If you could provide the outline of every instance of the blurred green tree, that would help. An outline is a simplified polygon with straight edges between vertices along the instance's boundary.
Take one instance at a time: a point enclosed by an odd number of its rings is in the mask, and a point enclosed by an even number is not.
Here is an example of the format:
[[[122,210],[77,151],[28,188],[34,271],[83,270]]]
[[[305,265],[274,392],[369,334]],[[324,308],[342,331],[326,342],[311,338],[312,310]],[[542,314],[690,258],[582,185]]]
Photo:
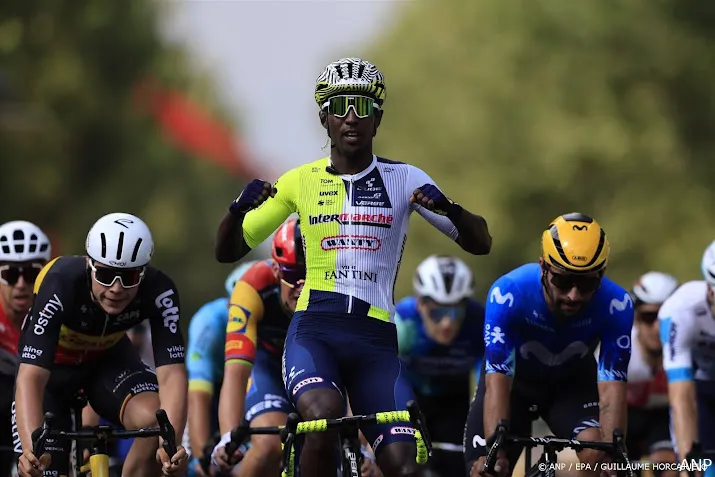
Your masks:
[[[715,8],[708,2],[661,0],[512,1],[490,0],[472,1],[410,2],[396,27],[367,55],[385,72],[388,90],[386,113],[377,137],[377,153],[424,168],[452,198],[488,220],[494,240],[492,254],[484,258],[467,256],[418,217],[413,221],[398,287],[398,297],[411,292],[411,274],[418,262],[430,253],[455,253],[473,265],[481,299],[497,276],[539,256],[541,233],[554,217],[574,210],[593,215],[608,232],[613,250],[608,274],[627,287],[646,269],[660,269],[674,274],[683,280],[700,279],[699,262],[704,249],[715,237],[715,224],[710,217],[715,199],[714,124],[715,35],[712,30]]]
[[[33,221],[50,231],[60,254],[83,254],[85,234],[96,219],[109,212],[122,211],[137,214],[149,224],[156,243],[155,264],[173,277],[182,294],[185,327],[191,314],[204,302],[224,294],[223,282],[231,267],[215,262],[212,251],[216,228],[227,202],[243,185],[218,165],[198,158],[174,145],[135,90],[149,78],[158,85],[184,92],[199,104],[205,104],[231,127],[229,112],[220,109],[207,75],[191,70],[182,48],[161,42],[156,24],[164,4],[160,2],[89,0],[67,2],[10,0],[0,3],[0,66],[3,76],[0,98],[0,188],[5,199],[0,207],[1,220],[22,218]]]

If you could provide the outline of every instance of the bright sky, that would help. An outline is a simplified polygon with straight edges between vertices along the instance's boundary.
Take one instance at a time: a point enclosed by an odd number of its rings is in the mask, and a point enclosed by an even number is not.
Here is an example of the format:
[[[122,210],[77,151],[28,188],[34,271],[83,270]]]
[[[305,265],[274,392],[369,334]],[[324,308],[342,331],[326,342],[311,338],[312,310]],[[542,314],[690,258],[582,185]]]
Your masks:
[[[240,133],[256,160],[262,162],[261,167],[273,173],[272,180],[289,168],[321,157],[325,134],[319,123],[312,95],[315,80],[327,63],[346,56],[361,56],[370,43],[377,40],[381,31],[389,27],[398,12],[410,0],[358,1],[330,0],[297,1],[192,0],[170,2],[172,14],[168,17],[164,28],[167,38],[183,42],[190,48],[199,66],[212,72],[220,92],[240,123]]]

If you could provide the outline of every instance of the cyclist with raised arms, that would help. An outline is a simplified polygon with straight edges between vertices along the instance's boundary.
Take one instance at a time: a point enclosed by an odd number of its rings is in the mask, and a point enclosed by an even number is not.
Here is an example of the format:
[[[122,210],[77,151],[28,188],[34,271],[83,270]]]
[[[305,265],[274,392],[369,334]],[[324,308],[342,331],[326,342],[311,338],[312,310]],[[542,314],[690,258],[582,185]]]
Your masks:
[[[633,285],[632,296],[634,300],[635,316],[631,337],[632,348],[628,371],[628,430],[626,441],[629,457],[632,462],[645,458],[650,462],[670,463],[676,461],[670,437],[669,425],[670,421],[667,380],[662,364],[662,346],[659,335],[658,311],[666,300],[679,286],[676,278],[666,273],[651,271],[641,276]],[[661,472],[661,477],[674,476],[676,472],[672,469]]]
[[[51,244],[46,234],[35,224],[25,221],[11,221],[0,226],[0,388],[5,390],[0,401],[0,446],[10,450],[0,450],[0,476],[8,476],[15,460],[12,450],[13,432],[11,424],[12,393],[6,391],[13,388],[19,362],[18,353],[18,343],[22,321],[31,305],[32,289],[41,269],[51,257]]]
[[[317,80],[314,96],[319,108],[319,118],[331,141],[331,156],[289,170],[274,185],[262,180],[253,180],[230,206],[219,227],[215,255],[221,262],[234,262],[263,241],[294,211],[300,215],[306,256],[307,278],[287,334],[283,367],[284,388],[303,419],[342,417],[346,390],[355,415],[406,408],[406,402],[415,396],[403,373],[397,353],[393,289],[405,243],[408,218],[414,210],[471,254],[488,254],[492,243],[485,220],[448,199],[429,176],[414,166],[385,159],[373,154],[373,139],[381,122],[386,91],[383,74],[372,64],[359,58],[345,58],[329,64]],[[413,435],[401,431],[408,428],[401,423],[397,426],[371,426],[363,430],[377,457],[377,462],[386,477],[417,475],[418,469]],[[301,472],[304,477],[333,476],[336,468],[334,432],[307,435],[300,459]]]
[[[241,277],[256,261],[251,261],[240,265],[231,272],[225,282],[227,296],[218,298],[202,306],[194,315],[189,326],[186,364],[189,382],[188,401],[188,418],[183,445],[192,458],[189,469],[189,477],[199,476],[206,477],[199,461],[203,456],[204,449],[218,429],[218,402],[223,379],[225,332],[229,314],[229,299],[235,285]]]
[[[613,429],[625,429],[627,415],[627,372],[630,355],[633,305],[630,293],[604,276],[609,256],[609,243],[605,232],[594,219],[579,213],[568,213],[553,220],[542,235],[542,255],[538,262],[524,265],[500,277],[489,290],[483,336],[485,344],[485,369],[482,373],[475,397],[471,404],[465,432],[465,460],[471,477],[483,474],[486,451],[499,420],[509,418],[511,434],[530,435],[533,420],[542,417],[556,437],[612,442]],[[495,469],[498,475],[510,475],[522,449],[515,447],[500,451]],[[608,456],[592,449],[577,453],[580,461],[589,465],[580,476],[599,476],[600,470],[596,464]],[[593,353],[600,342],[598,363]]]
[[[687,457],[695,441],[699,442],[703,450],[715,451],[715,241],[704,252],[701,265],[704,280],[687,282],[678,288],[665,302],[659,311],[660,333],[663,349],[663,366],[667,374],[672,424],[672,439],[680,461]],[[715,469],[712,465],[706,472],[706,477],[715,476]]]
[[[33,307],[23,323],[19,346],[21,358],[15,389],[15,415],[18,437],[14,445],[19,457],[18,470],[22,476],[68,475],[70,443],[63,440],[53,441],[43,456],[34,456],[31,434],[42,425],[44,411],[54,412],[59,428],[71,429],[71,408],[76,390],[83,389],[93,409],[104,419],[128,429],[157,426],[155,412],[161,407],[165,410],[179,438],[185,425],[187,379],[184,364],[184,341],[179,327],[180,309],[178,291],[168,276],[149,265],[155,247],[148,226],[135,215],[114,213],[100,218],[89,231],[86,242],[87,256],[68,256],[55,258],[43,268],[35,283]],[[187,454],[181,446],[175,456],[168,456],[157,439],[139,439],[134,442],[123,468],[124,476],[184,475],[187,467]],[[127,337],[126,331],[146,319],[151,323],[156,375],[143,363]]]
[[[456,477],[465,476],[462,448],[463,431],[469,407],[471,374],[475,368],[479,370],[484,352],[484,343],[482,335],[484,323],[484,307],[472,297],[474,290],[473,274],[465,262],[455,257],[434,255],[427,258],[417,268],[413,279],[414,295],[403,299],[396,304],[395,323],[398,333],[399,353],[406,366],[407,374],[427,423],[429,435],[433,443],[452,445],[453,449],[434,448],[433,455],[427,464],[437,475]]]

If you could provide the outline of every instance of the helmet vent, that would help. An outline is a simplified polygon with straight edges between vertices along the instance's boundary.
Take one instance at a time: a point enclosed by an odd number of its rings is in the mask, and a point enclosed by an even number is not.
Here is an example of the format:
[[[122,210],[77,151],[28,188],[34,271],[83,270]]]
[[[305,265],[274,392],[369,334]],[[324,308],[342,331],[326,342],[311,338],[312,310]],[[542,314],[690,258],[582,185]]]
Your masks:
[[[135,246],[132,254],[131,259],[132,262],[136,261],[137,256],[140,248],[140,246],[143,240],[142,238],[139,238]]]
[[[101,257],[106,259],[107,253],[106,236],[104,232],[100,234],[101,244]]]

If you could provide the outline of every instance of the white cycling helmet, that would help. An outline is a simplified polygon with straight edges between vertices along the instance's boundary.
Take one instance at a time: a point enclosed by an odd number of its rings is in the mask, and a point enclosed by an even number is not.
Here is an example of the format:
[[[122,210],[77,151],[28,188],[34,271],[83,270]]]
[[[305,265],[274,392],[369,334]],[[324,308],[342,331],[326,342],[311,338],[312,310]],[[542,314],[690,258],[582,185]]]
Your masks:
[[[713,241],[706,249],[702,258],[701,267],[705,280],[711,287],[715,287],[715,241]]]
[[[36,225],[27,221],[11,221],[0,226],[0,261],[15,262],[23,262],[41,260],[48,261],[51,256],[51,246],[50,241],[46,234]]]
[[[433,255],[426,259],[417,267],[413,282],[415,293],[421,297],[428,297],[440,304],[455,304],[472,295],[474,291],[473,275],[469,267],[461,259],[454,257]]]
[[[678,280],[671,275],[664,273],[655,271],[651,271],[641,276],[636,282],[633,287],[633,294],[637,302],[641,302],[647,304],[655,304],[660,305],[678,288],[679,284]]]
[[[122,268],[133,268],[145,266],[149,263],[153,254],[154,245],[151,233],[147,225],[140,219],[133,215],[125,213],[111,213],[100,218],[92,227],[87,235],[86,246],[87,255],[95,261],[111,267]]]
[[[257,260],[240,264],[229,274],[225,282],[225,287],[228,295],[231,296],[236,283],[239,281],[246,271],[257,262]]]

